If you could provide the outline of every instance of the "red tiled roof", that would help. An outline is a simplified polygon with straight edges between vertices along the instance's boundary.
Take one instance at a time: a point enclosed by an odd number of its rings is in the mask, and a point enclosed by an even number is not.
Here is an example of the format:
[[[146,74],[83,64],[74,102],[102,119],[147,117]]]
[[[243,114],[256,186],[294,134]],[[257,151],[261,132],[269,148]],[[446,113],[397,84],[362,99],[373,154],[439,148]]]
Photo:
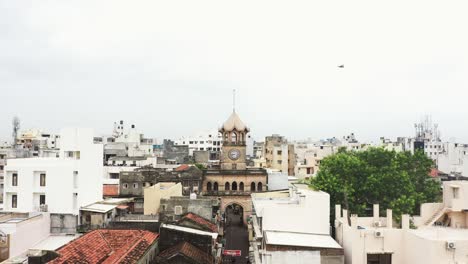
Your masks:
[[[187,170],[190,166],[186,164],[183,164],[181,165],[174,170],[178,172]]]
[[[187,214],[178,221],[180,221],[188,219],[188,220],[196,223],[207,228],[213,232],[217,233],[218,232],[218,228],[217,225],[206,219],[200,216],[193,213],[189,213]]]
[[[117,184],[104,184],[103,187],[103,195],[106,196],[118,196],[119,194],[119,185]]]
[[[184,241],[185,242],[182,242],[177,245],[167,249],[159,254],[159,257],[165,259],[169,259],[179,254],[181,254],[193,260],[197,263],[203,264],[208,263],[213,263],[213,257],[196,247],[189,243]]]
[[[117,263],[136,263],[145,253],[148,247],[152,245],[159,235],[152,232],[141,230],[109,230],[102,229],[92,231],[76,239],[56,251],[60,256],[48,263],[100,263],[104,264]]]

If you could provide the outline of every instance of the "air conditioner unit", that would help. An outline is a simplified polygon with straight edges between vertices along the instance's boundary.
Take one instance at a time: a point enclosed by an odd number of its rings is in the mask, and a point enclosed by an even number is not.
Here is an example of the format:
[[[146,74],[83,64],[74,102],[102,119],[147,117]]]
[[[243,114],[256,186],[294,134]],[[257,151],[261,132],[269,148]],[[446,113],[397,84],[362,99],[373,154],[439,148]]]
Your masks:
[[[374,227],[381,227],[382,225],[380,221],[374,221],[373,224]]]
[[[182,206],[176,206],[174,207],[175,215],[182,215]]]
[[[450,250],[455,249],[456,249],[456,245],[455,242],[451,241],[447,241],[446,244],[446,248]]]
[[[384,237],[384,235],[382,231],[375,231],[374,236],[375,234],[375,237],[379,238]]]

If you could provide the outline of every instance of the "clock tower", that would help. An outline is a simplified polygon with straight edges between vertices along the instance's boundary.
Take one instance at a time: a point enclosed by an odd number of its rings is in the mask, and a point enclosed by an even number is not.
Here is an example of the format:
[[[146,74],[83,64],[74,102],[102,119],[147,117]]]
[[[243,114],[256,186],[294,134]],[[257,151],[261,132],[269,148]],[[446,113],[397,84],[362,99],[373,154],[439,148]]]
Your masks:
[[[247,136],[249,129],[241,120],[235,111],[233,112],[226,122],[222,126],[218,131],[222,134],[223,142],[223,146],[221,152],[221,170],[246,170],[246,142]]]

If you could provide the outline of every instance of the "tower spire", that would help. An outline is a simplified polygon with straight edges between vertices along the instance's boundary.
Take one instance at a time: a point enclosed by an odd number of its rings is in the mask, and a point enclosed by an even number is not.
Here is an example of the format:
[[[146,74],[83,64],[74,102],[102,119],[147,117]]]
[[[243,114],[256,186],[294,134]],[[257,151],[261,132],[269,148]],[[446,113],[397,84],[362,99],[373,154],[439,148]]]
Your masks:
[[[235,91],[237,90],[233,89],[233,112],[235,112]]]

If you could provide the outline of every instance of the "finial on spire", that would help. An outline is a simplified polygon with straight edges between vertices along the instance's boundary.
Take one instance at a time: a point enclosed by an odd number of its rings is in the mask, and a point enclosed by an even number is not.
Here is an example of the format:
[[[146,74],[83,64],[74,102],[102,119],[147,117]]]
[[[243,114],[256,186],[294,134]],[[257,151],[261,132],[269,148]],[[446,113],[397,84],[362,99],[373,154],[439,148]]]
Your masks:
[[[237,90],[233,89],[233,112],[235,112],[235,91]]]

